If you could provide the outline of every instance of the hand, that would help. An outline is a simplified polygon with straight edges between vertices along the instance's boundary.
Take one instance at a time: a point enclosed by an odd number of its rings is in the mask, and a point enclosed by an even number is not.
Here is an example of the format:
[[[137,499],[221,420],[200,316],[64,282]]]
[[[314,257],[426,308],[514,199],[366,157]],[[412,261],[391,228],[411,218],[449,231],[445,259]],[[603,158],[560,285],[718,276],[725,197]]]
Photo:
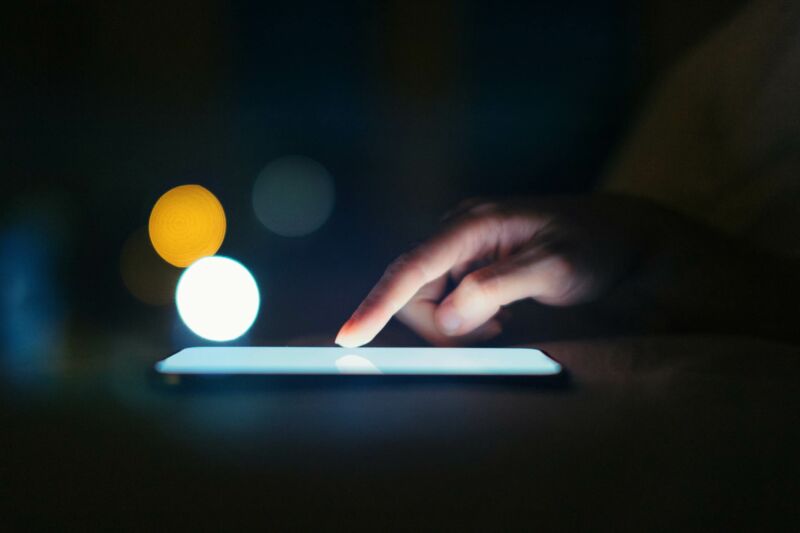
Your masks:
[[[336,342],[349,348],[369,343],[394,315],[418,334],[435,345],[460,345],[487,339],[500,333],[502,327],[496,316],[502,307],[522,299],[531,298],[548,305],[570,305],[593,300],[607,291],[628,271],[638,256],[643,238],[636,225],[627,222],[644,208],[642,202],[622,197],[572,198],[503,202],[472,201],[464,204],[448,217],[446,227],[430,240],[393,262],[373,289],[338,334]],[[446,295],[449,280],[457,285]]]

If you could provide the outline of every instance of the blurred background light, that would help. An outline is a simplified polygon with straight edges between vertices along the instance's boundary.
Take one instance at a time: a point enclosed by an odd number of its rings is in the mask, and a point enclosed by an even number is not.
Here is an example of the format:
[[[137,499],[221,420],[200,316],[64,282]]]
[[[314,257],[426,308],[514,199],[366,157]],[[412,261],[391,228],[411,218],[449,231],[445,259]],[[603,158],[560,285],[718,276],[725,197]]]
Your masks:
[[[252,201],[256,216],[265,227],[276,234],[287,237],[295,237],[307,235],[319,229],[329,217],[333,209],[335,198],[333,180],[325,167],[310,158],[299,156],[285,156],[271,162],[260,172],[254,184]]]
[[[150,243],[146,229],[142,227],[131,234],[123,246],[120,258],[120,272],[124,285],[135,298],[146,304],[160,306],[170,304],[173,300],[175,289],[182,270],[165,262],[155,251]]]
[[[26,386],[41,385],[62,369],[65,349],[66,320],[62,288],[59,282],[58,257],[64,253],[61,240],[64,222],[54,211],[40,212],[32,199],[29,213],[25,214],[6,227],[0,229],[0,373],[17,385]]]
[[[231,341],[243,335],[252,325],[258,313],[260,302],[260,297],[258,287],[251,273],[240,263],[227,257],[215,256],[200,259],[186,269],[179,280],[175,296],[179,315],[188,328],[200,337],[214,341]]]
[[[226,230],[226,219],[222,205],[212,193],[200,185],[183,185],[171,189],[160,197],[152,209],[149,221],[149,235],[156,252],[165,260],[175,266],[182,267],[188,266],[200,258],[213,255],[218,251],[224,239]]]

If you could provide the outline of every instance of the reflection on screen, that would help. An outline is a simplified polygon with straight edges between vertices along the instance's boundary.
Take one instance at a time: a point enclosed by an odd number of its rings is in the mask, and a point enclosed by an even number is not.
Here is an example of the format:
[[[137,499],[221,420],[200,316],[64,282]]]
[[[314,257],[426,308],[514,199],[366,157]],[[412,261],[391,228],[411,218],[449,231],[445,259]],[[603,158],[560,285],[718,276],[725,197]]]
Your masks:
[[[343,374],[380,374],[382,373],[370,360],[365,357],[353,354],[348,354],[336,359],[335,364],[338,371]]]

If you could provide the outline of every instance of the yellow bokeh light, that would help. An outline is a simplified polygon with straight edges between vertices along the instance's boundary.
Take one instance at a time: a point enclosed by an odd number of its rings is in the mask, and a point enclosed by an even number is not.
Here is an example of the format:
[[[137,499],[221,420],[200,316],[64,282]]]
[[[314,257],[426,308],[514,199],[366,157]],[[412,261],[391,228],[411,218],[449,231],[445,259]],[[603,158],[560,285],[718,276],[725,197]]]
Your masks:
[[[149,236],[155,250],[163,259],[173,265],[180,267],[188,266],[198,259],[215,254],[223,242],[226,230],[226,219],[222,205],[212,193],[200,185],[183,185],[171,189],[160,197],[152,209],[149,221]]]

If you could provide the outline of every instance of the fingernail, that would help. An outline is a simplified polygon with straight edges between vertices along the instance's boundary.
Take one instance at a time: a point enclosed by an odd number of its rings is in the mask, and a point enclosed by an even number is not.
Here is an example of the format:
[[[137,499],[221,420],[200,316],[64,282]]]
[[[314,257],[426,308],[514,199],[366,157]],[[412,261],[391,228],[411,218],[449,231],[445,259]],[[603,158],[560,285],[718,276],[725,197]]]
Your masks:
[[[340,329],[336,337],[334,342],[339,345],[348,348],[352,348],[360,346],[372,339],[364,339],[362,334],[357,331],[352,331],[351,321],[347,321]]]
[[[335,339],[335,343],[343,347],[347,348],[351,348],[359,346],[359,343],[354,341],[345,334],[343,334],[340,332]]]
[[[334,341],[337,344],[342,345],[342,343],[346,341],[346,337],[347,337],[346,331],[348,327],[349,321],[348,321],[340,328]]]
[[[440,325],[444,333],[449,334],[455,333],[461,325],[462,319],[455,310],[448,309],[442,311],[440,317]]]

